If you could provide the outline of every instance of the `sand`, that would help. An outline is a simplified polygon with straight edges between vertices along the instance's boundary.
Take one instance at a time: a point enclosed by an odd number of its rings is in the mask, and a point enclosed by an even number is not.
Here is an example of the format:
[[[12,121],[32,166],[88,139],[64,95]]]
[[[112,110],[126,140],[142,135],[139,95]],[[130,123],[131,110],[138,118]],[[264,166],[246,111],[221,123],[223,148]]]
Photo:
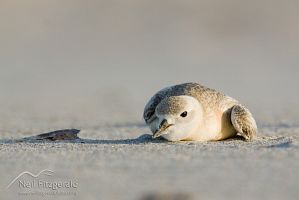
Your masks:
[[[142,123],[141,124],[105,125],[96,128],[82,129],[81,140],[53,142],[38,142],[34,141],[18,142],[12,138],[0,140],[0,164],[1,177],[0,186],[3,190],[1,194],[1,199],[9,199],[15,197],[24,198],[17,193],[23,190],[16,186],[5,189],[8,184],[22,171],[27,170],[35,174],[44,169],[49,169],[55,172],[56,176],[54,180],[64,180],[75,179],[78,183],[78,187],[74,190],[76,195],[68,196],[44,196],[45,199],[142,199],[149,195],[158,195],[157,199],[168,199],[162,195],[173,195],[182,199],[296,199],[299,195],[298,187],[299,171],[299,138],[297,134],[299,127],[292,125],[265,125],[260,128],[260,136],[257,140],[250,142],[245,142],[239,139],[215,142],[185,142],[173,143],[162,140],[152,140],[148,130]],[[29,199],[40,199],[40,196],[31,195]]]

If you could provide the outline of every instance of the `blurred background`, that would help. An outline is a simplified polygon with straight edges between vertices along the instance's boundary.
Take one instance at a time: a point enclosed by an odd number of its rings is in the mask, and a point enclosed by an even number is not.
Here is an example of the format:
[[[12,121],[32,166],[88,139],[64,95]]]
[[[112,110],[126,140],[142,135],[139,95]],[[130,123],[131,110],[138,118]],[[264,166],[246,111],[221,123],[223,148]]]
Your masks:
[[[22,1],[0,0],[0,110],[1,130],[35,127],[95,126],[106,122],[111,124],[133,122],[141,123],[143,107],[148,99],[161,88],[174,84],[192,81],[217,89],[243,102],[252,110],[259,123],[267,123],[288,120],[296,121],[299,115],[298,101],[299,73],[299,1],[293,0],[253,0],[249,1],[235,0],[170,0],[87,0],[30,0]]]

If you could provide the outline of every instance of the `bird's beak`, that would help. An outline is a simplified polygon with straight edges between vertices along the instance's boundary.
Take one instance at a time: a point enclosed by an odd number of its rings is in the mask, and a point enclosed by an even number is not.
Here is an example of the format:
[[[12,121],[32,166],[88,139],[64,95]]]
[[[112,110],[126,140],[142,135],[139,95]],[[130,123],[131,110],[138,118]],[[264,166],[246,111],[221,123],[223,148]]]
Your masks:
[[[160,137],[160,136],[165,134],[165,133],[164,131],[169,128],[169,127],[175,125],[173,124],[169,124],[167,120],[165,119],[160,123],[159,128],[159,129],[154,132],[153,137],[154,138]]]

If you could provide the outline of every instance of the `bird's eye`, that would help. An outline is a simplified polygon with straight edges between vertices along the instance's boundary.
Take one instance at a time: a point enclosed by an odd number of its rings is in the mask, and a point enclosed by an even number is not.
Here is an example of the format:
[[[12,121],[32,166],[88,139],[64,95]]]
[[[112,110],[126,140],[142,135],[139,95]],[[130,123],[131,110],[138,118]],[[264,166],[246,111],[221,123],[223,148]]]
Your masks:
[[[183,114],[182,112],[180,116],[182,117],[186,117],[188,113],[186,112],[188,111],[184,111]]]

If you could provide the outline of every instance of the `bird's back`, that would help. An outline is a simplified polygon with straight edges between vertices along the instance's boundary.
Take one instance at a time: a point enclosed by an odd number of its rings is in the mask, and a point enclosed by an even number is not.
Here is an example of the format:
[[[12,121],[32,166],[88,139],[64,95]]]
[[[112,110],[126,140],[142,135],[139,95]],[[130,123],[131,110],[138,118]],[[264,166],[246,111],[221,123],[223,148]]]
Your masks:
[[[163,89],[156,93],[150,100],[145,107],[144,113],[144,117],[145,121],[149,120],[154,113],[156,107],[161,101],[163,99],[170,96],[175,96],[186,95],[191,96],[197,99],[202,105],[205,111],[209,113],[209,109],[214,109],[212,110],[218,109],[224,111],[230,108],[238,103],[236,100],[217,91],[201,85],[197,83],[185,83],[181,84],[168,87]]]

